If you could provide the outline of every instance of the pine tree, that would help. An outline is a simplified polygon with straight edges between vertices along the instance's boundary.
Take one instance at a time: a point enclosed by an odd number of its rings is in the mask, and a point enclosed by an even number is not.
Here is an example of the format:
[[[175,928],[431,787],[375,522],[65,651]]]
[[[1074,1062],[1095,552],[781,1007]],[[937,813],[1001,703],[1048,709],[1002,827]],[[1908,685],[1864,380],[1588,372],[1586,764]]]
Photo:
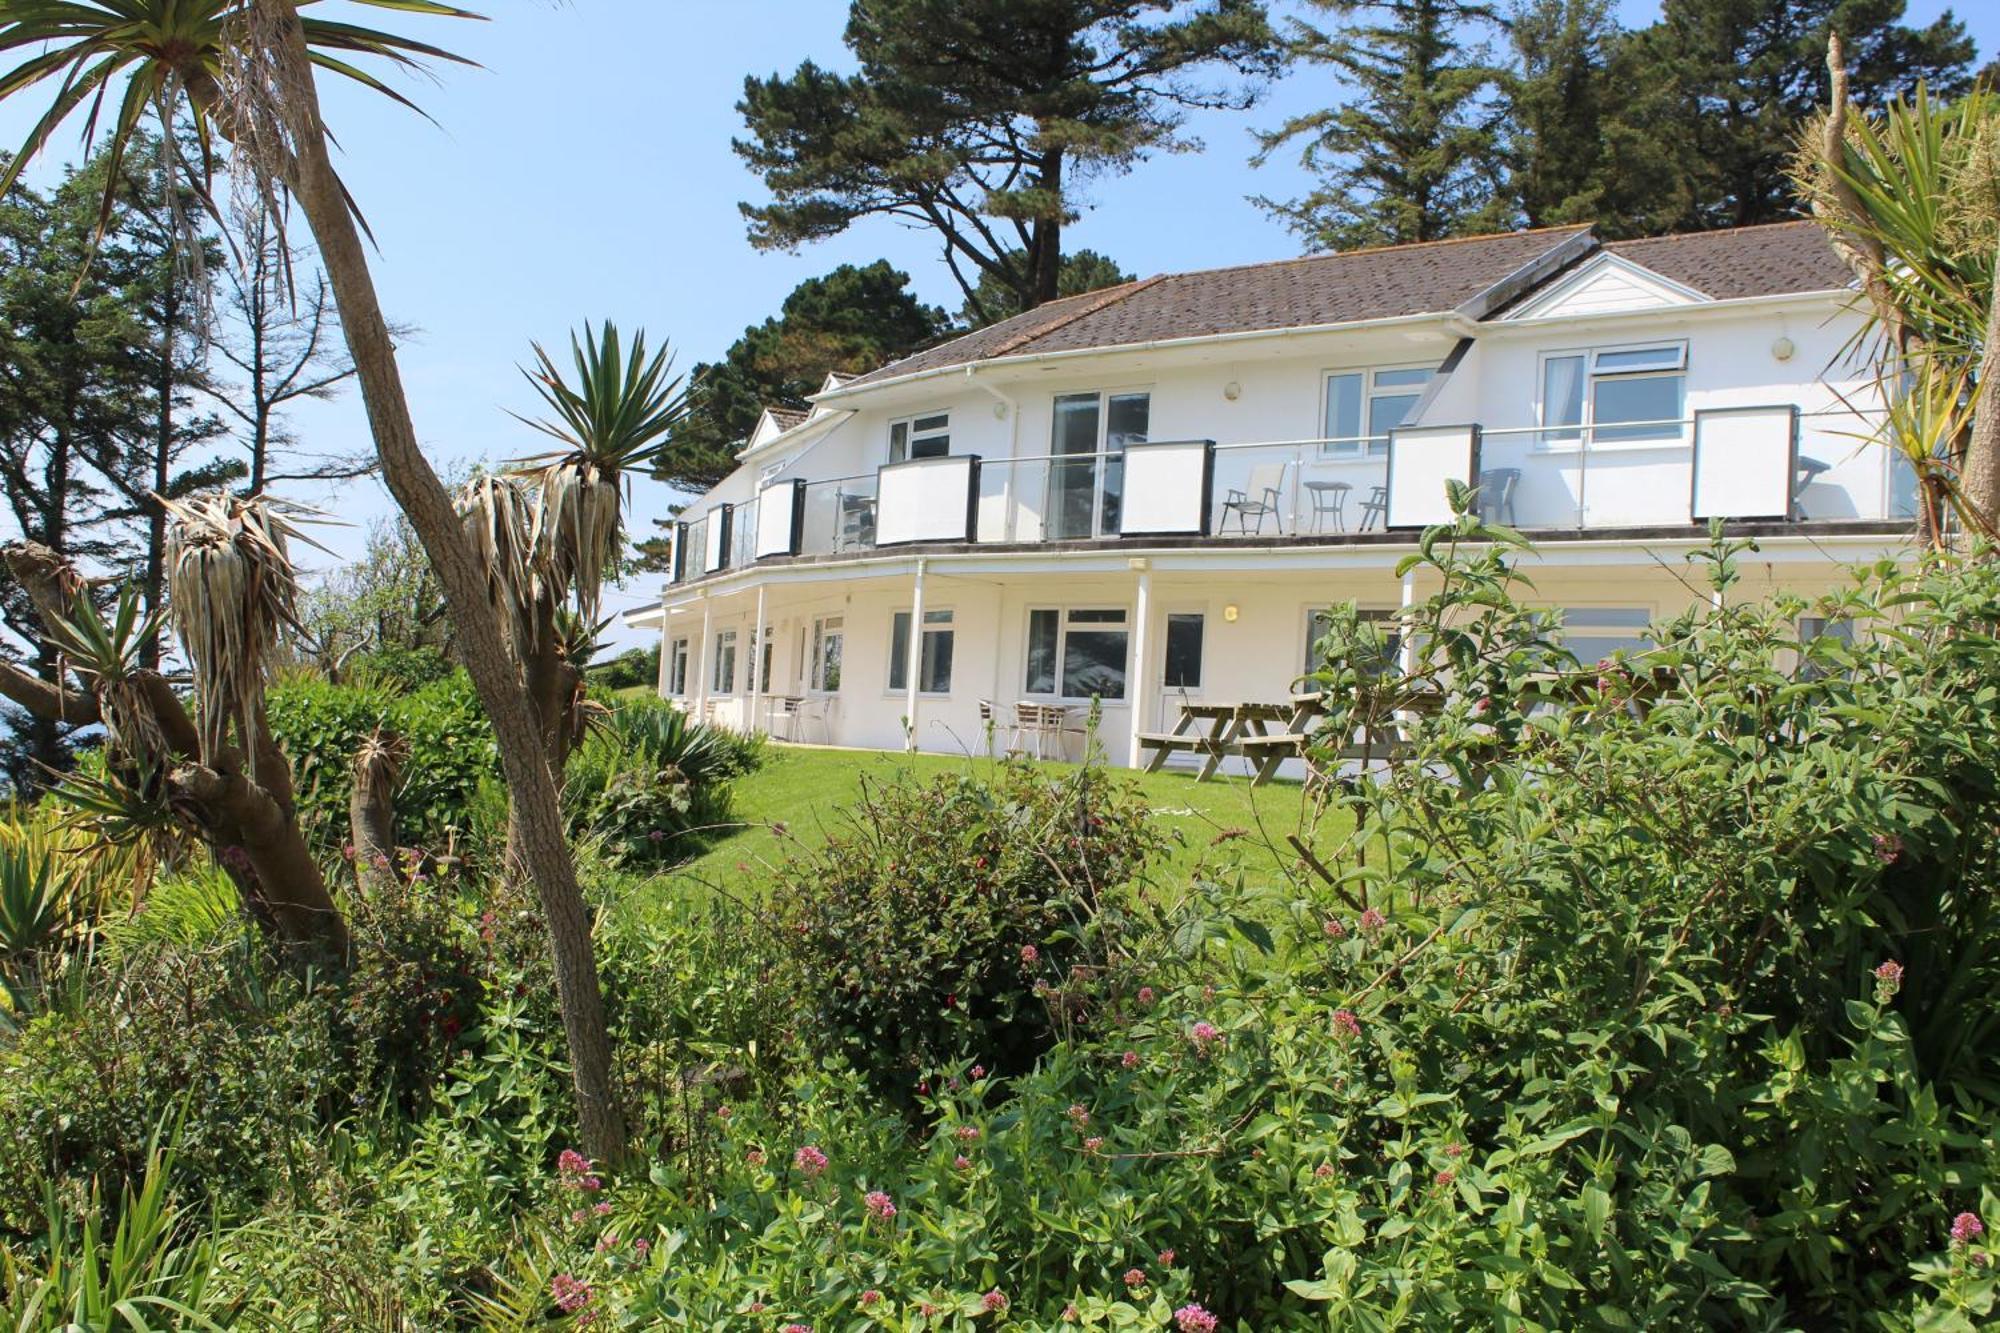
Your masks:
[[[1077,295],[1133,281],[1133,275],[1124,271],[1114,260],[1094,250],[1083,249],[1064,256],[1058,278],[1057,298]],[[1003,284],[989,276],[982,276],[976,288],[977,299],[967,301],[960,311],[959,322],[967,330],[976,329],[1021,313],[1026,309]]]
[[[1258,89],[1231,76],[1257,77],[1276,71],[1277,49],[1261,0],[854,0],[844,39],[861,67],[849,77],[806,62],[790,77],[749,78],[739,107],[750,134],[734,146],[774,195],[769,204],[742,205],[755,246],[786,249],[835,235],[867,216],[895,217],[937,233],[948,265],[981,322],[993,319],[978,293],[983,278],[1010,292],[1009,308],[1024,309],[1056,297],[1061,282],[1064,228],[1078,214],[1078,182],[1124,173],[1149,153],[1196,147],[1180,130],[1187,110],[1249,106]]]
[[[1323,27],[1302,19],[1293,20],[1289,45],[1295,59],[1331,70],[1353,95],[1341,104],[1290,119],[1276,129],[1259,135],[1258,165],[1289,144],[1301,143],[1300,161],[1320,178],[1311,194],[1287,202],[1258,196],[1256,202],[1292,227],[1312,250],[1342,250],[1371,245],[1427,241],[1504,226],[1505,208],[1496,190],[1503,170],[1495,95],[1502,74],[1489,61],[1481,41],[1498,21],[1489,6],[1458,0],[1309,0],[1342,23]]]

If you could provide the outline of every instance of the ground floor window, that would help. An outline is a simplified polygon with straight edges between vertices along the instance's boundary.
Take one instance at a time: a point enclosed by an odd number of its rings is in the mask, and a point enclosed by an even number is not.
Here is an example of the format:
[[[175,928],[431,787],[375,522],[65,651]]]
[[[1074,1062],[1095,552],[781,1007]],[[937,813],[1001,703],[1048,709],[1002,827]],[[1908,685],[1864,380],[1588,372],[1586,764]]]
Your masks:
[[[716,636],[711,691],[716,694],[727,695],[734,693],[738,632],[732,628],[718,632]]]
[[[921,693],[943,695],[950,694],[955,637],[952,610],[925,610],[920,655],[918,687]],[[908,663],[910,640],[911,612],[894,612],[888,671],[890,691],[905,691],[908,685]]]
[[[1030,695],[1051,695],[1072,699],[1121,700],[1125,698],[1129,640],[1128,613],[1123,609],[1036,609],[1030,611],[1025,692]]]
[[[1563,607],[1561,614],[1564,643],[1580,662],[1587,664],[1605,660],[1617,653],[1635,654],[1647,651],[1653,645],[1647,633],[1653,615],[1648,607]]]
[[[689,639],[683,637],[672,640],[669,646],[667,683],[667,694],[677,697],[685,697],[688,691],[688,682],[691,644]]]
[[[1373,668],[1372,674],[1385,674],[1398,668],[1401,654],[1401,634],[1396,622],[1397,612],[1387,609],[1363,609],[1358,612],[1360,620],[1383,627],[1383,647],[1380,659]],[[1320,670],[1325,663],[1321,644],[1331,629],[1332,619],[1330,611],[1323,609],[1307,610],[1305,621],[1305,643],[1302,674],[1311,674]]]
[[[844,615],[817,618],[813,624],[809,670],[809,687],[813,692],[834,693],[840,690],[844,641]]]

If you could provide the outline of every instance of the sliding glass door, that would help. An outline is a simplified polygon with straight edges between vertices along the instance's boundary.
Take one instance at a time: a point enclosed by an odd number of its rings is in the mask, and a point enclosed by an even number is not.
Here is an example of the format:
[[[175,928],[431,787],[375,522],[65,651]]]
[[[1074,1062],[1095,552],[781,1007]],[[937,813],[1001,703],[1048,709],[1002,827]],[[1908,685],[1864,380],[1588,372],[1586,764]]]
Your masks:
[[[1123,478],[1122,453],[1127,444],[1145,442],[1149,426],[1150,395],[1145,392],[1102,393],[1092,392],[1056,395],[1051,441],[1050,506],[1047,535],[1054,540],[1076,540],[1117,535],[1119,528]]]

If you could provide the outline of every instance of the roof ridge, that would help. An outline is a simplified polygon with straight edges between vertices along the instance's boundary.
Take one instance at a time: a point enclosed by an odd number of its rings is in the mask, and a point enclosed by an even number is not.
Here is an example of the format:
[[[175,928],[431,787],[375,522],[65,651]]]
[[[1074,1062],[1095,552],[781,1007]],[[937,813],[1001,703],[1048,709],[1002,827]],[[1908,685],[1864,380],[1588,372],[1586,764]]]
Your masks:
[[[1168,277],[1190,277],[1216,273],[1245,271],[1327,261],[1396,251],[1446,246],[1588,229],[1595,224],[1581,222],[1442,238],[1428,241],[1402,242],[1363,247],[1351,250],[1311,254],[1232,265],[1219,265],[1200,269],[1180,270],[1159,276]]]
[[[1055,332],[1081,319],[1098,312],[1164,280],[1166,275],[1155,275],[1151,277],[1088,293],[1080,293],[1079,296],[1093,296],[1099,299],[1080,303],[1076,308],[1064,312],[1060,318],[1032,328],[1019,331],[998,343],[983,359],[1004,356],[1030,343]]]
[[[1717,228],[1703,228],[1663,233],[1650,236],[1628,237],[1602,243],[1606,245],[1626,245],[1652,242],[1726,236],[1751,231],[1803,226],[1819,226],[1818,218],[1802,217],[1761,223]]]

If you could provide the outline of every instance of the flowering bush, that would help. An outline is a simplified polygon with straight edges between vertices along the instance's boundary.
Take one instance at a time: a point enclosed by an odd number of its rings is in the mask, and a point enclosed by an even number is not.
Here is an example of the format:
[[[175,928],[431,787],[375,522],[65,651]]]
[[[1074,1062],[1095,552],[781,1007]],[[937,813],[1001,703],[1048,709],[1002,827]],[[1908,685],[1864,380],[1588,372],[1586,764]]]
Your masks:
[[[1133,880],[1157,844],[1128,785],[1096,767],[1057,777],[1024,762],[1004,766],[991,784],[964,775],[867,788],[862,804],[823,847],[795,854],[778,872],[772,924],[812,1018],[805,1026],[874,1080],[877,1090],[906,1103],[926,1069],[963,1057],[1005,1074],[1023,1071],[1083,1009],[1119,913],[1109,896]]]

